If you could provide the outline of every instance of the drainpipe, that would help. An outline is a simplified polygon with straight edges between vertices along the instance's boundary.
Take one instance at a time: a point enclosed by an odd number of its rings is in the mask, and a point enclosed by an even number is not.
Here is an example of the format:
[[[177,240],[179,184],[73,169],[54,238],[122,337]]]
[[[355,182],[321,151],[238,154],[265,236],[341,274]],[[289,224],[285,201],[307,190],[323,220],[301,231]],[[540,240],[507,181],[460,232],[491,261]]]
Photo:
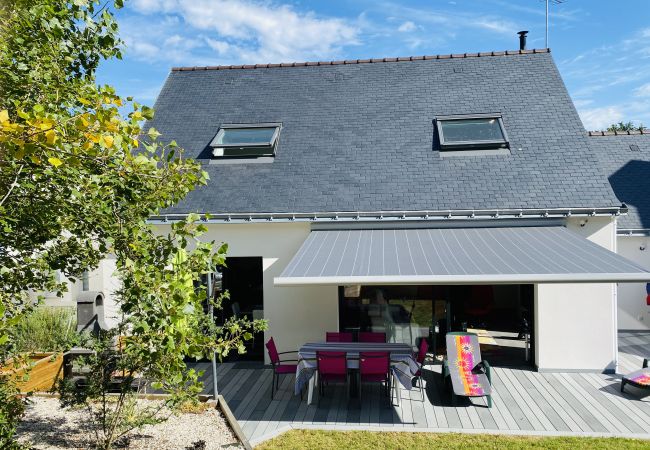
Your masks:
[[[208,274],[207,287],[207,293],[209,316],[214,324],[214,308],[212,303],[213,285],[213,273],[211,270]],[[211,362],[213,381],[213,396],[215,401],[217,400],[218,396],[217,369],[215,352],[212,352]]]
[[[618,284],[613,282],[612,286],[613,292],[612,301],[612,305],[613,331],[614,329],[613,338],[614,362],[614,373],[618,373],[619,366],[618,345],[618,321],[617,317],[618,311],[617,302],[618,304],[617,296]],[[612,236],[613,243],[612,246],[614,253],[618,253],[617,250],[617,220],[616,215],[613,219]]]

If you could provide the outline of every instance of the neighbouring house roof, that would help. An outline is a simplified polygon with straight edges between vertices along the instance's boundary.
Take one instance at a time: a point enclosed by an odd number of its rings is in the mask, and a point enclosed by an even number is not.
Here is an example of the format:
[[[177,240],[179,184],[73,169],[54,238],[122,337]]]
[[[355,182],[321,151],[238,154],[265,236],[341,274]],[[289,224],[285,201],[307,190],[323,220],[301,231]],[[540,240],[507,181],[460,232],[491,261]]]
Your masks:
[[[615,207],[620,205],[588,144],[586,133],[548,50],[539,50],[330,62],[184,68],[172,69],[155,105],[156,115],[151,125],[186,149],[187,155],[201,161],[211,178],[209,184],[191,193],[183,202],[169,209],[167,213],[277,213],[349,211],[397,211]],[[441,157],[433,122],[436,116],[500,112],[510,143],[510,155]],[[223,123],[282,123],[275,159],[270,163],[214,164],[209,145]]]
[[[628,205],[629,210],[628,214],[619,218],[618,223],[619,230],[623,232],[627,230],[650,230],[650,129],[645,131],[610,133],[612,132],[589,132],[589,143],[596,153],[615,193],[620,200]]]

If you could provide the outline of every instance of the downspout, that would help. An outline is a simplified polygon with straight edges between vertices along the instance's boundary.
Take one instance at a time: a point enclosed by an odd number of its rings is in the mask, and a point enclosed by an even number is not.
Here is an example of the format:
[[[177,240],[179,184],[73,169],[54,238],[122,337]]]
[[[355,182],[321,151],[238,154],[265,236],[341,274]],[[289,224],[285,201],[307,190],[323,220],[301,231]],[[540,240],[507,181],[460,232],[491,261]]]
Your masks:
[[[614,373],[618,373],[619,366],[618,347],[618,320],[617,316],[618,312],[617,299],[618,283],[612,283],[613,294],[612,297],[612,309],[613,331],[613,340],[614,362]],[[612,248],[614,253],[618,253],[617,248],[617,216],[613,216],[612,239]]]
[[[214,307],[212,303],[213,287],[213,272],[209,270],[208,276],[207,285],[207,289],[208,309],[210,318],[214,323]],[[217,369],[215,352],[212,352],[211,363],[212,372],[213,380],[213,397],[215,401],[218,399]]]

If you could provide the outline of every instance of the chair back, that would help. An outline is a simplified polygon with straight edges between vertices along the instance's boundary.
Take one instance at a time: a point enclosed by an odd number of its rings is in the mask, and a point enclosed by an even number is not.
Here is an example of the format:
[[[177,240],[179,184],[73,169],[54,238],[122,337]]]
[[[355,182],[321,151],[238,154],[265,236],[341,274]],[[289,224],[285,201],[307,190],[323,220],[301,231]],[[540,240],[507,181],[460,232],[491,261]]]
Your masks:
[[[447,356],[450,370],[457,370],[460,372],[471,372],[482,359],[478,337],[476,334],[464,332],[451,332],[446,334]]]
[[[319,376],[336,375],[347,375],[347,367],[346,352],[316,352],[317,364],[317,369]]]
[[[278,352],[273,338],[271,337],[267,343],[265,344],[268,352],[271,363],[274,365],[278,364],[280,361],[279,353]]]
[[[326,342],[353,342],[353,334],[350,332],[326,332]]]
[[[372,343],[386,343],[386,333],[382,332],[359,332],[359,342]]]
[[[237,302],[233,302],[231,306],[233,315],[235,318],[239,318],[241,316],[241,312],[239,303]]]
[[[422,365],[426,357],[426,355],[429,346],[426,338],[422,338],[420,343],[417,357],[416,361],[421,365]]]
[[[364,375],[389,375],[390,359],[389,353],[385,352],[360,352],[359,366],[360,374],[363,378]]]

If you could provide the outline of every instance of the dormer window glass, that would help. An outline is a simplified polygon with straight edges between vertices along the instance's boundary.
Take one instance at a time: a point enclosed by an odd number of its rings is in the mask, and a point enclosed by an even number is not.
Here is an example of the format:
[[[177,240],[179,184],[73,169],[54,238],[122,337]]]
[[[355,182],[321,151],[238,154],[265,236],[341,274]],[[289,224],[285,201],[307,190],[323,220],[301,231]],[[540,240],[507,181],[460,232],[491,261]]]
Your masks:
[[[279,123],[265,123],[263,124],[234,124],[222,125],[210,145],[212,148],[212,154],[214,158],[246,158],[269,157],[275,156],[276,149],[281,126]]]
[[[436,123],[440,144],[441,150],[487,149],[497,149],[509,147],[506,131],[503,125],[502,117],[498,114],[481,114],[479,115],[441,116],[436,118]]]

